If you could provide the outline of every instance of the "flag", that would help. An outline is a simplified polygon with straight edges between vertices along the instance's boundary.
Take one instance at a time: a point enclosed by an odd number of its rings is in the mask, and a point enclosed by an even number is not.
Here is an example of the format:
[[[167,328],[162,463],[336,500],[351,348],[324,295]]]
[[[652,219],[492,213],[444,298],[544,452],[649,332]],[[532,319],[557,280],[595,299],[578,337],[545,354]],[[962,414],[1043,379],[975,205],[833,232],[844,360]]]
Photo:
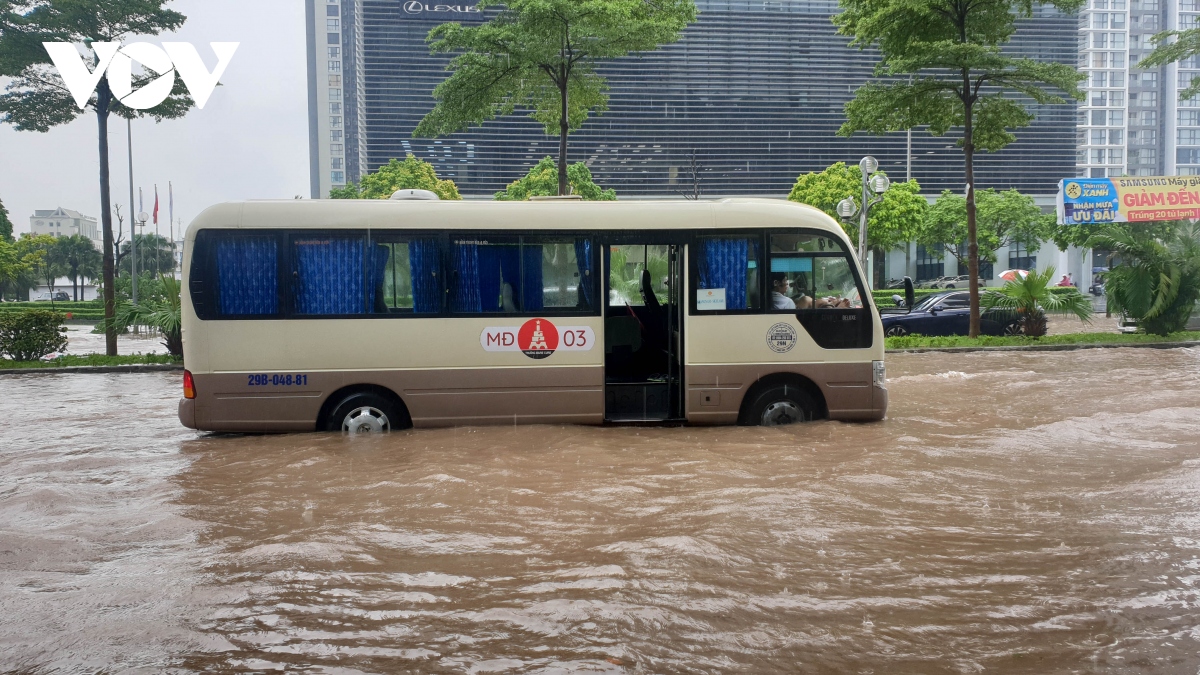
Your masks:
[[[158,224],[159,200],[157,192],[157,187],[155,184],[155,198],[152,217],[155,225],[157,226]]]

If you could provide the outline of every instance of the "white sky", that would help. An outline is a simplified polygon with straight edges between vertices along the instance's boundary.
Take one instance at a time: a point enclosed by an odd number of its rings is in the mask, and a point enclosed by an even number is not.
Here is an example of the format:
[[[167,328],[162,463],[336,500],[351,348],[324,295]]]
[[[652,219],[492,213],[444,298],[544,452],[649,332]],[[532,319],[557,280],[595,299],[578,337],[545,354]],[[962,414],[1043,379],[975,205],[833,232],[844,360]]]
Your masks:
[[[239,48],[204,110],[193,110],[184,118],[157,124],[151,119],[133,121],[134,186],[144,189],[146,212],[152,210],[154,185],[159,187],[161,233],[167,235],[167,181],[174,183],[176,220],[182,218],[184,226],[208,205],[231,200],[309,196],[307,86],[304,3],[300,0],[175,0],[166,6],[189,17],[177,35],[145,38],[155,43],[173,39],[193,43],[210,69],[216,61],[208,42],[240,42]],[[45,133],[17,132],[9,125],[0,124],[0,196],[18,233],[29,231],[29,218],[35,209],[69,208],[100,219],[98,141],[95,113],[88,111],[73,122]],[[129,189],[125,120],[110,116],[109,138],[112,197],[124,216],[128,213]]]

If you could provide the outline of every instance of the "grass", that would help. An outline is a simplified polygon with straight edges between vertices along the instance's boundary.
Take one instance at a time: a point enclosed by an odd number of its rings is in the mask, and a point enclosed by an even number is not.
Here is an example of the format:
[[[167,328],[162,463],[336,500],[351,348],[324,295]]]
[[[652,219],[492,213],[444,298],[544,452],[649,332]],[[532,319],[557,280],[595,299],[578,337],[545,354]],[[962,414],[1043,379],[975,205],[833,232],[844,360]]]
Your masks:
[[[62,356],[49,361],[20,362],[0,359],[0,369],[50,369],[66,367],[90,366],[149,365],[181,363],[181,360],[166,354],[139,354],[110,357],[102,354],[88,354]]]
[[[915,335],[900,337],[891,337],[884,339],[888,351],[907,349],[930,348],[1035,346],[1042,345],[1088,345],[1111,344],[1115,345],[1130,344],[1200,341],[1200,331],[1186,331],[1163,336],[1142,334],[1098,333],[1077,333],[1035,338],[1020,336],[984,336],[974,339],[964,336],[952,336],[930,337]]]

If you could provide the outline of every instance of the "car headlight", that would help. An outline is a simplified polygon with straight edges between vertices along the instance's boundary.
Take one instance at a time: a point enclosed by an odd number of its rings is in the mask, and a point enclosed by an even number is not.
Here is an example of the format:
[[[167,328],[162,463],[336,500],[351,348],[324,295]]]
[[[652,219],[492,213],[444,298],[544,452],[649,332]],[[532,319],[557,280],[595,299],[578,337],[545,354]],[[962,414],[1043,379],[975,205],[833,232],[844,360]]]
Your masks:
[[[873,385],[878,388],[886,388],[886,377],[884,361],[873,361]]]

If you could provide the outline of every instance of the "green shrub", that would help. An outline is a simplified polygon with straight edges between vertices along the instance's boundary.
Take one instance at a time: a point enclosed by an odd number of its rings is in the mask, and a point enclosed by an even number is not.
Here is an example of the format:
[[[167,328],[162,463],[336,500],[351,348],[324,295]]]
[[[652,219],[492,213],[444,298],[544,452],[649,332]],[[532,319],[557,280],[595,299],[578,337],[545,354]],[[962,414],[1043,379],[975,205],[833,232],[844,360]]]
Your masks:
[[[64,350],[67,345],[66,328],[62,325],[64,318],[60,313],[43,310],[31,310],[23,312],[12,312],[0,313],[0,354],[5,355],[15,361],[35,361],[49,354]]]

